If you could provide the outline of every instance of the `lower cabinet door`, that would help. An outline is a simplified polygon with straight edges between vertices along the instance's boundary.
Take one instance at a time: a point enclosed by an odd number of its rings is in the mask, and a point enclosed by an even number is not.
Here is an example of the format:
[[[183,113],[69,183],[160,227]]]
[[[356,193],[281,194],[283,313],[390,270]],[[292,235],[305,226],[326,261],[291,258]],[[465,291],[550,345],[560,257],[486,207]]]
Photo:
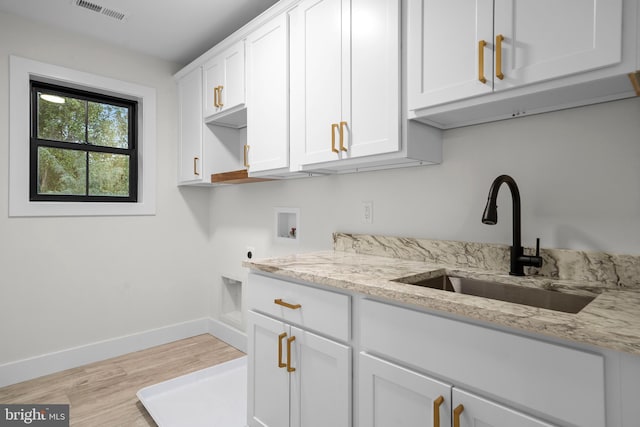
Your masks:
[[[292,357],[294,370],[291,374],[291,427],[348,427],[352,425],[351,399],[351,349],[347,346],[298,328],[291,327],[291,336],[295,338]]]
[[[286,340],[288,336],[281,335],[288,333],[289,328],[284,323],[250,311],[249,315],[248,368],[248,418],[249,426],[256,427],[289,427],[289,390],[290,376],[285,367],[280,367],[278,357],[282,355],[282,362],[286,362]]]
[[[361,353],[359,357],[359,426],[380,427],[451,426],[451,386],[413,371],[367,354]]]
[[[472,394],[456,388],[453,388],[452,396],[454,425],[458,425],[462,427],[480,426],[487,427],[553,427],[553,425],[536,419],[527,415]],[[455,423],[458,418],[458,424]]]

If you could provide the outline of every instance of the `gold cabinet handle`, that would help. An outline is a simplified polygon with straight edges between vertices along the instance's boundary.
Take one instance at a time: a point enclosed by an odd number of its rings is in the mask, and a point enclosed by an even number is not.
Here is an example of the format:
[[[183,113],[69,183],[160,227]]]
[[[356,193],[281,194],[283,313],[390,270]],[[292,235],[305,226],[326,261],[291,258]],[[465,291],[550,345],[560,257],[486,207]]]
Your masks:
[[[635,91],[637,96],[640,96],[640,70],[638,71],[632,72],[628,74],[628,76]]]
[[[286,331],[278,336],[278,368],[283,368],[287,366],[286,364],[282,362],[282,341],[287,335]]]
[[[479,60],[478,69],[478,80],[483,83],[484,83],[488,82],[484,76],[484,49],[487,44],[487,42],[481,39],[478,43],[478,62]]]
[[[464,406],[461,404],[454,409],[453,414],[454,414],[453,427],[460,427],[460,415],[463,411],[464,410]]]
[[[347,151],[347,149],[344,145],[344,128],[347,124],[347,122],[345,121],[341,121],[340,124],[340,150],[343,151]]]
[[[440,427],[440,407],[444,401],[443,395],[442,397],[441,395],[433,401],[433,426],[436,427]]]
[[[213,88],[213,106],[217,108],[223,107],[222,106],[222,104],[220,104],[220,86],[217,86]]]
[[[291,344],[296,338],[297,337],[293,336],[287,339],[287,360],[286,364],[287,372],[291,373],[297,370],[293,367],[291,367]]]
[[[298,309],[300,309],[302,306],[299,304],[292,304],[285,302],[281,299],[275,299],[274,302],[276,304],[293,310]]]
[[[199,159],[199,157],[194,157],[193,162],[193,171],[194,175],[198,176],[200,175],[197,170],[197,162]]]
[[[250,146],[247,144],[245,144],[244,147],[244,165],[247,169],[249,168],[248,157],[248,153]]]
[[[338,149],[336,149],[335,142],[335,132],[337,128],[338,130],[339,125],[334,123],[335,124],[331,124],[331,151],[335,153],[339,153]]]
[[[222,97],[221,93],[223,89],[223,86],[218,86],[218,107],[222,107],[225,105],[222,102]]]
[[[501,80],[504,78],[504,74],[502,72],[502,41],[504,40],[504,36],[500,34],[496,36],[496,77]]]

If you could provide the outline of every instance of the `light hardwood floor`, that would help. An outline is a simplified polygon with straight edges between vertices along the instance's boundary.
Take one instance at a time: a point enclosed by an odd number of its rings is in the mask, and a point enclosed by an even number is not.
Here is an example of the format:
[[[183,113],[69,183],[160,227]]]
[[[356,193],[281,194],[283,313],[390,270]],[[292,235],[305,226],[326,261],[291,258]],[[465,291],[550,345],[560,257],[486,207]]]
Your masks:
[[[144,387],[237,358],[245,354],[210,335],[205,334],[68,370],[9,386],[0,389],[0,402],[4,404],[70,404],[70,426],[105,427],[157,426],[136,397],[136,392]]]

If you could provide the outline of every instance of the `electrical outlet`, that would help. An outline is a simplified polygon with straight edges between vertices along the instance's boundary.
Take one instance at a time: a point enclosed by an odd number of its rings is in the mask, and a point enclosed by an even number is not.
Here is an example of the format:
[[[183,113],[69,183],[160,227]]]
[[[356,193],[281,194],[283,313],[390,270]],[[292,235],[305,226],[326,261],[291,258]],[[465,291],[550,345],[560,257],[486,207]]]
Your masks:
[[[361,222],[365,224],[372,224],[373,222],[373,202],[371,201],[363,201],[362,203],[361,218]]]
[[[251,246],[247,246],[246,249],[246,258],[248,259],[252,259],[255,255],[255,248]]]

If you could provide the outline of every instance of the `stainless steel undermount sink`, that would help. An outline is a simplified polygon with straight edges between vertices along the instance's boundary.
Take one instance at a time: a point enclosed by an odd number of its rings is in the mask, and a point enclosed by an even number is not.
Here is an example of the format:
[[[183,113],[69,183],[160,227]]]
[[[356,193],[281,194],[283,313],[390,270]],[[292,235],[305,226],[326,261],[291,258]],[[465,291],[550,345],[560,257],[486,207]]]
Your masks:
[[[406,284],[459,293],[530,306],[568,313],[578,313],[596,297],[564,293],[548,290],[474,279],[449,276],[441,276],[441,277],[425,279],[416,281],[414,277],[401,278],[394,281]]]

